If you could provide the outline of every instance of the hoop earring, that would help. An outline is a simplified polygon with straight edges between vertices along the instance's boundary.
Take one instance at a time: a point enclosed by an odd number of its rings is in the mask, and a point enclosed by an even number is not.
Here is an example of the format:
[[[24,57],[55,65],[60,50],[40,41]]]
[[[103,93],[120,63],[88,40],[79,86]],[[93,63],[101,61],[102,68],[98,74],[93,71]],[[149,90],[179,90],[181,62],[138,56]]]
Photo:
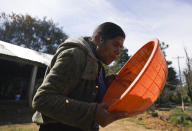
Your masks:
[[[103,43],[104,41],[102,37],[100,37],[100,43]]]

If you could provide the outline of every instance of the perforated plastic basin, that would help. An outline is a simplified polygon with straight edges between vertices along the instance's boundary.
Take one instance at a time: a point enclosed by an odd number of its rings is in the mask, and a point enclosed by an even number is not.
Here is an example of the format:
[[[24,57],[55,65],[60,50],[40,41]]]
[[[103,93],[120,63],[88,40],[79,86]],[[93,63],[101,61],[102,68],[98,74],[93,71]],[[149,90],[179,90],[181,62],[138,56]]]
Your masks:
[[[159,46],[159,40],[157,39],[153,39],[147,43],[132,56],[126,63],[118,73],[117,76],[118,79],[114,80],[113,82],[108,89],[103,99],[103,102],[107,103],[110,105],[108,109],[108,111],[114,111],[137,112],[142,112],[144,111],[153,104],[160,94],[160,93],[164,87],[166,81],[167,75],[167,66],[165,58]]]

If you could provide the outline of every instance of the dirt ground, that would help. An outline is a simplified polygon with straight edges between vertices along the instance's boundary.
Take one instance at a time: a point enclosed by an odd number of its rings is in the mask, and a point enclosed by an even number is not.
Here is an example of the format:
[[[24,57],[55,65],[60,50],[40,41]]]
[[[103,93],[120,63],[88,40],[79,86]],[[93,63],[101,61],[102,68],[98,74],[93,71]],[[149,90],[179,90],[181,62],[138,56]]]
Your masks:
[[[116,122],[115,122],[104,128],[100,127],[100,131],[157,131],[159,130],[147,129],[144,127],[140,125],[138,125],[132,122],[127,121],[123,121],[123,122],[118,121]],[[38,130],[38,126],[36,124],[32,123],[28,123],[26,124],[13,124],[0,126],[0,131],[2,131],[6,129],[7,130],[14,131],[14,129],[25,129],[27,131],[29,129],[31,131],[31,130],[36,131]]]
[[[190,130],[179,125],[174,125],[174,124],[167,121],[171,111],[155,111],[158,113],[158,117],[153,117],[148,113],[146,112],[135,117],[126,119],[119,120],[111,124],[104,128],[100,127],[100,131],[190,131]],[[9,129],[11,130],[19,128],[25,128],[26,131],[28,130],[26,129],[34,130],[34,131],[38,130],[38,126],[36,124],[32,123],[27,123],[23,124],[14,124],[0,125],[0,131],[4,129]]]
[[[187,131],[187,129],[183,129],[185,128],[179,125],[175,125],[172,123],[168,122],[168,118],[171,113],[171,111],[158,111],[156,110],[157,114],[158,112],[158,117],[152,117],[150,114],[146,112],[129,119],[125,119],[117,121],[104,128],[101,128],[101,131],[136,131],[185,131],[183,130]]]
[[[158,130],[148,129],[141,125],[137,125],[136,123],[128,121],[118,121],[116,122],[115,122],[104,128],[102,128],[101,126],[100,131],[156,131]]]
[[[168,121],[168,119],[171,113],[172,113],[172,109],[169,111],[162,111],[156,110],[154,111],[158,113],[158,116],[153,118],[150,112],[145,112],[134,117],[120,120],[117,121],[112,123],[106,127],[104,128],[100,127],[100,131],[192,131],[192,128],[188,129],[189,128],[185,128],[180,125],[176,125]],[[31,118],[34,111],[22,103],[15,103],[8,101],[10,102],[1,102],[0,105],[0,131],[37,131],[39,126],[35,125],[37,124],[31,123]]]

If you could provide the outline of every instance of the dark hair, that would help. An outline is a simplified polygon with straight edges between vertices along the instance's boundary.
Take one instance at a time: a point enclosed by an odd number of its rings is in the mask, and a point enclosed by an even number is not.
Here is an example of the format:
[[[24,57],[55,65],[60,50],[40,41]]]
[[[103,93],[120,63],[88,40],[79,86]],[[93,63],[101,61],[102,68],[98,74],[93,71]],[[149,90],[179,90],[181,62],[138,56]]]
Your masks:
[[[111,22],[107,22],[103,23],[98,26],[93,33],[92,38],[93,38],[98,34],[100,35],[103,41],[104,41],[120,36],[124,38],[125,38],[125,34],[121,27],[116,24],[115,24]]]

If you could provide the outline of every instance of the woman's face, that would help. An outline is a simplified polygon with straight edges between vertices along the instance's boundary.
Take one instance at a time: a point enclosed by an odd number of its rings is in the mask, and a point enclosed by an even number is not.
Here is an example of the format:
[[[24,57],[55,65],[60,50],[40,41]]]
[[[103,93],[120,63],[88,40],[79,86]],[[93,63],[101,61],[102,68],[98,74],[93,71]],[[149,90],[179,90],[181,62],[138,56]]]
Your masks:
[[[108,65],[112,63],[112,61],[114,61],[120,53],[120,48],[124,47],[123,46],[124,40],[124,38],[120,36],[118,36],[114,38],[109,40],[104,41],[104,43],[102,43],[98,42],[96,52],[97,55],[102,62]]]

